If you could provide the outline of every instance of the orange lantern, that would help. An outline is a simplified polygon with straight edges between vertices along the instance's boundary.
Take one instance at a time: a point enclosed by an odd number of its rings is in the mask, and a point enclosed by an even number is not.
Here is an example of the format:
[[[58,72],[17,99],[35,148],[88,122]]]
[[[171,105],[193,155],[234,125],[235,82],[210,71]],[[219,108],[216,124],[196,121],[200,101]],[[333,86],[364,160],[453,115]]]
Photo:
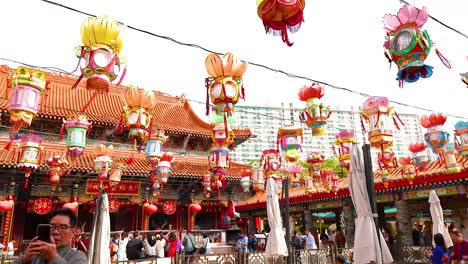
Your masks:
[[[307,104],[303,112],[300,113],[299,117],[301,122],[305,123],[308,127],[312,129],[312,136],[322,136],[327,134],[326,130],[324,128],[331,113],[330,109],[328,107],[324,107],[322,103],[319,101],[323,96],[325,92],[324,88],[320,85],[313,82],[311,86],[303,86],[300,91],[298,95],[300,100],[306,102]]]
[[[294,45],[289,41],[288,34],[288,30],[292,33],[296,32],[300,29],[301,25],[304,20],[303,16],[303,12],[305,5],[305,0],[257,0],[258,9],[257,9],[258,15],[262,20],[267,33],[272,33],[275,35],[281,35],[283,42],[290,46]]]
[[[11,79],[9,84],[13,89],[8,110],[10,114],[10,121],[13,125],[12,130],[13,133],[17,133],[21,128],[29,126],[36,115],[38,110],[38,105],[42,95],[45,91],[47,89],[48,83],[44,72],[37,70],[33,70],[31,71],[24,67],[19,67]]]
[[[258,193],[259,192],[263,192],[265,189],[265,180],[264,171],[261,169],[258,168],[254,169],[252,177],[252,186],[254,191]]]
[[[67,202],[69,203],[65,203],[62,207],[62,208],[66,208],[71,210],[74,214],[76,214],[78,210],[78,203],[76,202]]]
[[[58,184],[60,183],[60,179],[64,174],[64,170],[69,164],[65,157],[61,155],[57,155],[50,157],[47,161],[47,165],[50,167],[49,171],[50,183],[52,186],[52,193],[54,193],[57,185]]]

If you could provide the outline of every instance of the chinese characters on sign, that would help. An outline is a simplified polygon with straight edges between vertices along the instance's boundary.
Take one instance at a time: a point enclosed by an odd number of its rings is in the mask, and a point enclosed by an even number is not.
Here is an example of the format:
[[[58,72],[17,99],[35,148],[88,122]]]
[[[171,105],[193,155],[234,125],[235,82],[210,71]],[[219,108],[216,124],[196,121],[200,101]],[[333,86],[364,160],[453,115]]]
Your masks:
[[[119,200],[117,198],[113,197],[109,197],[108,204],[109,202],[109,211],[110,213],[115,212],[117,212],[119,208]]]
[[[165,201],[163,205],[163,210],[165,214],[170,215],[174,214],[176,210],[177,207],[175,202],[173,201]]]
[[[111,187],[108,180],[106,180],[102,182],[106,193],[110,194],[119,195],[129,195],[134,196],[139,195],[140,191],[140,185],[141,183],[137,181],[122,181],[118,183],[118,185]],[[88,179],[87,182],[85,194],[95,194],[99,192],[100,182],[99,180],[95,179]]]
[[[50,212],[52,208],[52,203],[50,199],[44,198],[39,198],[34,201],[33,208],[34,212],[41,215],[46,214]]]

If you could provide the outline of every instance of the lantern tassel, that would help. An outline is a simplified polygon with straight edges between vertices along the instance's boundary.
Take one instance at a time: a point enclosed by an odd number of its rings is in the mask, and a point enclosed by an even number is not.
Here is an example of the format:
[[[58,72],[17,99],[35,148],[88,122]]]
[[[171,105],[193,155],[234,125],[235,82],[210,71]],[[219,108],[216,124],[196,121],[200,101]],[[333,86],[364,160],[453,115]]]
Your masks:
[[[449,69],[451,69],[451,65],[449,61],[443,56],[437,48],[436,47],[435,51],[439,58],[445,66]]]
[[[400,128],[394,116],[393,119],[392,117],[395,126],[399,131],[400,129]]]
[[[288,36],[286,24],[284,23],[281,28],[281,34],[283,42],[286,43],[289,47],[293,46],[293,43],[290,42]]]
[[[389,63],[389,71],[391,68],[393,60],[387,52],[384,52],[384,55],[387,59]]]
[[[366,132],[365,126],[361,115],[360,117],[360,121],[362,130],[365,132]]]
[[[75,83],[72,87],[71,89],[73,90],[74,89],[78,86],[80,82],[83,78],[84,77],[83,74],[81,74]]]
[[[210,80],[209,78],[205,78],[206,95],[206,115],[209,115],[209,107],[210,109],[209,100],[209,86]]]
[[[243,85],[242,84],[241,91],[241,96],[244,101],[245,101],[245,90]]]
[[[125,160],[126,164],[129,166],[133,164],[134,160],[134,155],[133,154]]]
[[[96,98],[97,94],[97,92],[95,92],[91,97],[89,100],[83,107],[80,111],[80,113],[82,113],[88,108],[92,101]]]
[[[65,130],[64,124],[62,124],[59,135],[59,139],[57,140],[62,141],[63,140],[64,128]]]
[[[127,66],[125,66],[125,67],[121,76],[121,77],[116,85],[119,86],[123,80],[126,74],[127,70]]]
[[[401,125],[405,126],[404,122],[403,122],[397,113],[398,112],[394,112],[394,113],[398,120],[401,124]]]
[[[4,150],[10,150],[13,140],[14,142],[15,136],[12,134],[10,137],[10,138],[8,142],[4,148]]]

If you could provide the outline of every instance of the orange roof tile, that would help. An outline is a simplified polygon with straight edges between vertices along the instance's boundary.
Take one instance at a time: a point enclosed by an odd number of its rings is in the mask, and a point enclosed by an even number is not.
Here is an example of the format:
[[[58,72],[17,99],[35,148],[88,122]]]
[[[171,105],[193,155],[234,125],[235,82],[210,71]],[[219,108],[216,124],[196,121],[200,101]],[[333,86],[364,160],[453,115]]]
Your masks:
[[[175,161],[172,164],[173,170],[171,175],[177,177],[200,177],[204,175],[208,172],[208,162],[207,157],[201,156],[190,156],[176,155]],[[134,151],[118,149],[115,149],[111,157],[114,162],[119,162],[125,164],[126,158],[133,156],[133,163],[125,168],[124,175],[132,175],[149,176],[150,166],[144,153],[138,153]],[[79,171],[94,172],[94,161],[96,155],[91,147],[87,147],[83,155],[70,162],[73,169]],[[40,153],[40,161],[39,163],[41,168],[47,168],[46,162],[49,157],[60,154],[65,156],[66,150],[65,144],[43,143],[44,150]],[[16,161],[19,154],[19,148],[12,146],[10,150],[0,149],[0,165],[5,167],[16,166]],[[231,166],[228,170],[227,180],[236,180],[240,179],[240,170],[250,166],[230,162]],[[0,146],[4,146],[8,143],[7,139],[0,139]]]
[[[39,107],[38,115],[47,118],[63,118],[72,113],[78,113],[89,100],[92,96],[92,92],[88,91],[85,86],[86,81],[81,81],[77,88],[73,90],[71,88],[77,80],[77,77],[54,72],[47,72],[47,77],[50,83],[47,97],[42,97],[43,99]],[[157,102],[154,108],[156,114],[154,122],[155,126],[170,132],[185,134],[194,134],[205,137],[209,137],[211,133],[211,124],[205,122],[196,115],[189,103],[185,98],[168,96],[160,92],[155,91]],[[111,85],[109,92],[105,94],[98,94],[86,110],[86,114],[91,122],[112,126],[116,126],[119,122],[122,110],[126,103],[124,98],[125,86],[121,86]],[[8,78],[12,70],[8,66],[0,65],[0,109],[5,110],[8,108],[11,95],[11,89],[7,89]],[[254,136],[249,129],[241,128],[243,129],[233,129],[237,138],[249,138]]]
[[[438,161],[434,161],[430,162],[427,169],[419,172],[413,181],[413,185],[423,185],[426,183],[442,183],[446,181],[451,181],[462,178],[468,178],[468,159],[460,156],[457,159],[463,173],[453,174],[445,174],[445,166]],[[348,178],[343,178],[338,180],[338,187],[337,196],[333,193],[317,193],[310,196],[305,195],[305,187],[293,188],[289,190],[290,203],[297,201],[302,201],[306,200],[310,201],[320,199],[335,199],[339,197],[349,195],[349,185]],[[390,183],[388,188],[384,187],[381,176],[382,174],[380,170],[374,172],[374,182],[376,191],[390,191],[394,189],[398,189],[411,186],[404,175],[401,168],[399,168],[389,172]],[[266,198],[265,194],[257,194],[247,200],[238,202],[239,210],[243,210],[243,207],[249,208],[265,206]]]

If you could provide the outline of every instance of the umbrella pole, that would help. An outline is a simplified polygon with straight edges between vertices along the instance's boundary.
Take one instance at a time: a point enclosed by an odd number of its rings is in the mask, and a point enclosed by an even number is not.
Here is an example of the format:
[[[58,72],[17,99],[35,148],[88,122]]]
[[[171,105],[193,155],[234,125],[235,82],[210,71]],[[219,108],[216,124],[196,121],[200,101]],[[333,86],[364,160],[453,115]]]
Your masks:
[[[372,161],[370,148],[370,144],[367,143],[362,146],[363,153],[365,173],[366,183],[370,205],[373,216],[374,222],[376,227],[379,244],[380,253],[381,258],[381,263],[384,263],[383,258],[383,253],[381,247],[381,243],[380,233],[376,203],[376,199],[374,185],[374,181],[372,165]]]
[[[287,260],[286,264],[291,264],[291,253],[290,248],[291,250],[290,243],[290,229],[289,210],[289,177],[285,177],[283,181],[283,187],[285,199],[285,215],[284,220],[285,218],[286,232],[286,236],[285,236],[288,253]]]

